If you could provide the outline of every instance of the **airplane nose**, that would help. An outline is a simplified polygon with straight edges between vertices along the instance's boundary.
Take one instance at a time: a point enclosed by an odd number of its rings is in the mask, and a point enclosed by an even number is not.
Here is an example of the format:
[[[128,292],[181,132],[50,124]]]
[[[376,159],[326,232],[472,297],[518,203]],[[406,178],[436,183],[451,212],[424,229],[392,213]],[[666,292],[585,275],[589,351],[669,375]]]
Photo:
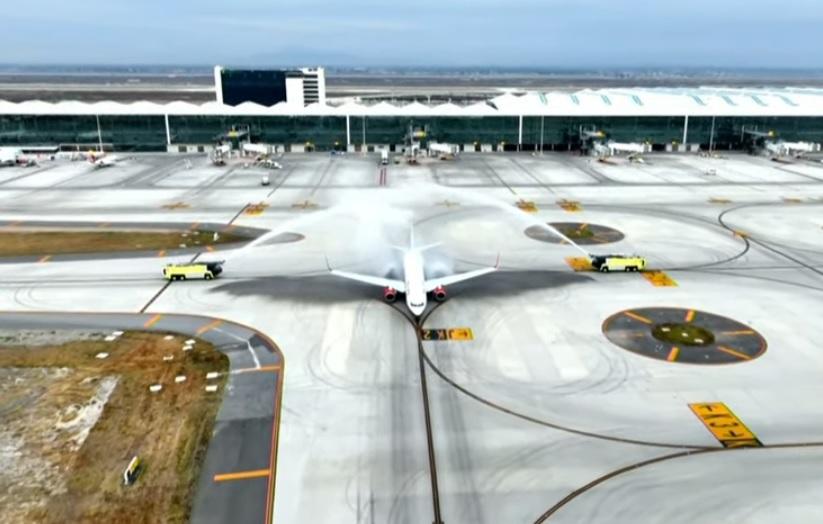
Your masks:
[[[410,309],[412,313],[415,317],[420,317],[424,311],[426,307],[410,307]]]

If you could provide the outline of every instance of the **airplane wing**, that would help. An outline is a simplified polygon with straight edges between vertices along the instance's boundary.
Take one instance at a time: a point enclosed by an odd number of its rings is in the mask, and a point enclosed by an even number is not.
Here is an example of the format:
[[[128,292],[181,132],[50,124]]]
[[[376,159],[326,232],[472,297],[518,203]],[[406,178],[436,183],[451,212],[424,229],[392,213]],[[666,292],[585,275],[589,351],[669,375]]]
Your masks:
[[[401,293],[405,292],[405,283],[399,280],[384,278],[371,275],[367,275],[333,269],[329,264],[327,259],[327,266],[331,274],[343,278],[357,281],[381,287],[389,287],[394,289]]]
[[[463,273],[437,278],[425,281],[425,291],[428,292],[433,290],[441,286],[445,287],[453,284],[475,278],[498,270],[500,265],[500,260],[498,255],[496,266],[492,267],[483,268]]]
[[[382,287],[390,287],[400,292],[405,292],[405,285],[403,281],[374,276],[336,270],[331,270],[331,274],[336,276],[369,284]]]

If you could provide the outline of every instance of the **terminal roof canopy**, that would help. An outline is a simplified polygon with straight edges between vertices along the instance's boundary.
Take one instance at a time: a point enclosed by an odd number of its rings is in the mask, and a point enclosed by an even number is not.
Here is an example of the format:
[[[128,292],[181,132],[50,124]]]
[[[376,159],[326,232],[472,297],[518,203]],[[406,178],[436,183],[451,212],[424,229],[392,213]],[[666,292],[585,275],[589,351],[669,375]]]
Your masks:
[[[36,100],[14,103],[0,100],[0,114],[85,115],[205,115],[285,116],[462,116],[471,117],[494,116],[605,116],[823,116],[823,89],[807,88],[761,89],[713,88],[649,88],[584,90],[573,92],[528,92],[520,94],[506,92],[487,101],[466,105],[444,103],[428,105],[420,102],[404,103],[379,102],[370,104],[354,101],[340,103],[312,104],[305,107],[296,107],[283,103],[268,107],[250,102],[232,106],[211,102],[200,104],[179,101],[166,104],[147,102],[121,103],[108,101],[91,103],[72,101],[49,103]]]

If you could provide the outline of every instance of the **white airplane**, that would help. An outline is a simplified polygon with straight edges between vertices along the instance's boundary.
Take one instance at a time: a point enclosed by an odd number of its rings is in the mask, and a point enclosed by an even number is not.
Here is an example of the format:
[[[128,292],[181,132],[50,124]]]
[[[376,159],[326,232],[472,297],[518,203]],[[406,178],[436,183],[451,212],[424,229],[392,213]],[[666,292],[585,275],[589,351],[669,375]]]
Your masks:
[[[407,308],[418,318],[426,309],[428,293],[432,293],[433,298],[439,302],[445,301],[447,295],[445,288],[450,285],[478,277],[496,271],[499,267],[499,254],[496,266],[483,268],[459,274],[426,280],[425,274],[423,252],[440,244],[435,244],[419,247],[414,247],[413,232],[409,249],[395,247],[404,253],[403,262],[403,268],[404,280],[398,280],[337,270],[327,264],[329,270],[333,275],[385,288],[383,294],[385,301],[390,303],[395,301],[398,293],[405,293]]]
[[[122,160],[120,157],[113,155],[106,154],[105,152],[96,152],[90,151],[87,156],[88,161],[96,168],[101,168],[114,166],[114,165]]]
[[[17,148],[8,148],[4,147],[0,149],[0,166],[14,166],[18,163],[18,159],[20,155],[20,150]]]

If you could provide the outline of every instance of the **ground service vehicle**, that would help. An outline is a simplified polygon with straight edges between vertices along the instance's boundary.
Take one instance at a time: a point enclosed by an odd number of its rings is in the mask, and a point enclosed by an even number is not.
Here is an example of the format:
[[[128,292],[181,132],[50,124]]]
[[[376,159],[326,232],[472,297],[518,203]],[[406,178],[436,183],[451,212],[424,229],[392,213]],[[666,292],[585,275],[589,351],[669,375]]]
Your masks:
[[[636,255],[591,255],[591,261],[592,267],[597,270],[602,272],[617,271],[635,271],[644,270],[646,266],[646,259]]]
[[[163,276],[168,280],[205,279],[210,280],[218,276],[222,271],[222,261],[218,262],[187,263],[183,264],[169,264],[164,267],[163,272]]]

